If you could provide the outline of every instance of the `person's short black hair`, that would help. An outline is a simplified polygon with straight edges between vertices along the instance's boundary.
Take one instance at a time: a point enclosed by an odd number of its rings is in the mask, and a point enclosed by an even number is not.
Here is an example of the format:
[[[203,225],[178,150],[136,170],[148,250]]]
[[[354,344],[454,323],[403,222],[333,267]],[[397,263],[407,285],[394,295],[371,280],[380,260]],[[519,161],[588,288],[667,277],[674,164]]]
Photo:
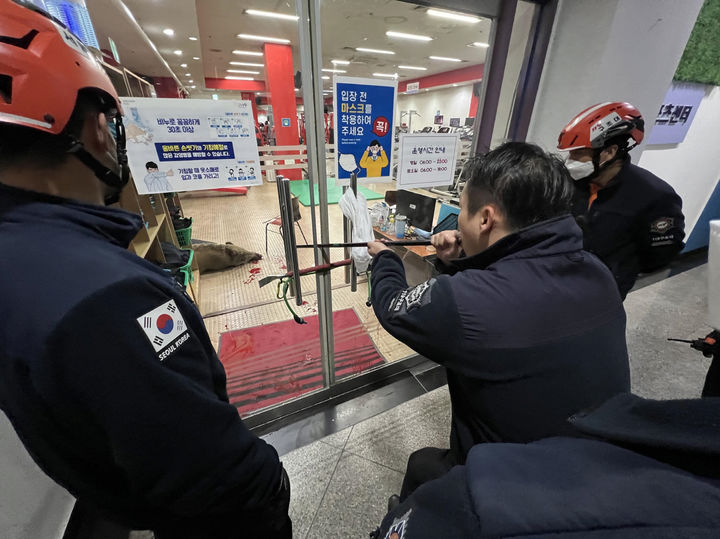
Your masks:
[[[629,135],[619,135],[619,136],[608,139],[604,145],[603,149],[607,148],[613,145],[618,145],[618,153],[622,156],[629,154],[629,146],[632,139]]]
[[[150,161],[148,162],[146,162],[145,166],[146,170],[151,168],[155,169],[159,169],[158,165],[154,162]]]
[[[374,139],[370,142],[369,146],[380,146],[380,144],[378,140],[376,139]]]
[[[515,230],[549,219],[570,213],[573,191],[572,181],[563,162],[556,156],[545,152],[537,145],[521,142],[508,142],[480,157],[471,158],[465,165],[462,176],[467,180],[465,188],[467,210],[472,214],[476,213],[482,206],[493,203],[497,205],[507,220],[510,227]]]
[[[62,165],[69,157],[70,137],[79,140],[85,120],[89,114],[96,114],[110,111],[111,107],[108,99],[104,99],[94,92],[88,91],[81,91],[78,96],[74,110],[67,124],[60,135],[54,135],[27,127],[4,123],[0,123],[0,171],[10,167],[29,165],[38,168],[52,168]]]

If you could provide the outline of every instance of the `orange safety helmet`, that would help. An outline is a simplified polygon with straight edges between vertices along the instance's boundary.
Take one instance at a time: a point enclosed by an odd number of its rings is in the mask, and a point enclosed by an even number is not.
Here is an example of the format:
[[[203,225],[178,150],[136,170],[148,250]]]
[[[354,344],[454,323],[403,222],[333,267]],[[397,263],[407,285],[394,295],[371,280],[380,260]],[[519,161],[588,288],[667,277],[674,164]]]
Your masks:
[[[51,134],[60,134],[67,124],[75,107],[79,91],[84,90],[95,91],[106,99],[112,100],[110,108],[121,110],[119,97],[109,78],[88,48],[61,23],[31,4],[13,0],[0,0],[0,96],[0,122],[25,126]]]
[[[98,179],[113,189],[105,198],[106,205],[117,202],[121,190],[128,183],[130,175],[125,145],[125,134],[119,97],[108,76],[88,48],[59,21],[25,0],[0,0],[0,123],[27,127],[52,135],[67,137],[67,153],[73,155],[94,172]],[[86,150],[80,140],[63,132],[71,117],[81,91],[95,94],[105,112],[117,110],[114,118],[108,119],[108,126],[115,140],[118,170],[111,169]]]
[[[625,136],[635,142],[622,149],[627,151],[641,143],[644,137],[644,121],[640,111],[628,102],[605,102],[589,107],[577,115],[564,127],[559,136],[557,149],[567,151],[584,148],[599,149],[603,148],[614,139]]]

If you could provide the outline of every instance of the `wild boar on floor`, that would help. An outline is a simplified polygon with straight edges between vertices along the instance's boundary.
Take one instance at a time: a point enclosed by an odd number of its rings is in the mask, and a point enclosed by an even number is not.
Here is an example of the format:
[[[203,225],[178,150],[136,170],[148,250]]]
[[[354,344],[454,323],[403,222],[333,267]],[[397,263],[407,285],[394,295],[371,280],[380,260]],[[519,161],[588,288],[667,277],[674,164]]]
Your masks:
[[[246,250],[229,242],[225,244],[209,243],[193,243],[194,255],[199,267],[201,273],[207,271],[217,271],[233,267],[239,266],[262,259],[262,255],[258,253]]]

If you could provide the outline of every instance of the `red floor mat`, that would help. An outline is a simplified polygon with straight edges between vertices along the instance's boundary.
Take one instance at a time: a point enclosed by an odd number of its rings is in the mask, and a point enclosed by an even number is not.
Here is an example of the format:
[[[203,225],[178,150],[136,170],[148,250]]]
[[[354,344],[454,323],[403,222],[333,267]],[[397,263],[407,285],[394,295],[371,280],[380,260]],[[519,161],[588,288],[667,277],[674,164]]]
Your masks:
[[[219,356],[227,373],[227,387],[230,400],[238,409],[240,415],[245,416],[256,410],[282,402],[322,387],[322,372],[320,358],[319,323],[318,316],[306,317],[307,325],[298,325],[292,320],[226,332],[221,335]],[[336,375],[337,379],[361,372],[384,362],[353,309],[347,309],[333,313],[334,323]]]

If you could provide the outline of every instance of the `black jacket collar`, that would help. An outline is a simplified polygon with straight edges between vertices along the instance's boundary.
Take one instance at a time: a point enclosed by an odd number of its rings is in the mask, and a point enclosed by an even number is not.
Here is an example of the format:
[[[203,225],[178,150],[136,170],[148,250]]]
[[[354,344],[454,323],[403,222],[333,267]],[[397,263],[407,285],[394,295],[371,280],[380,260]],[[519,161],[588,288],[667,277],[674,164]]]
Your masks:
[[[30,225],[45,223],[51,227],[66,226],[93,236],[99,237],[126,249],[144,223],[139,215],[120,209],[88,204],[69,199],[8,186],[0,184],[0,222],[12,222]]]
[[[582,232],[571,215],[566,215],[537,223],[507,236],[492,245],[487,249],[476,255],[453,260],[452,265],[456,270],[475,269],[485,269],[502,259],[517,259],[549,256],[578,251],[583,248]]]
[[[625,158],[622,166],[618,172],[601,191],[611,190],[616,188],[626,181],[626,177],[631,167],[633,166],[629,155]],[[589,192],[590,185],[591,181],[587,179],[575,181],[576,187],[584,192]]]

